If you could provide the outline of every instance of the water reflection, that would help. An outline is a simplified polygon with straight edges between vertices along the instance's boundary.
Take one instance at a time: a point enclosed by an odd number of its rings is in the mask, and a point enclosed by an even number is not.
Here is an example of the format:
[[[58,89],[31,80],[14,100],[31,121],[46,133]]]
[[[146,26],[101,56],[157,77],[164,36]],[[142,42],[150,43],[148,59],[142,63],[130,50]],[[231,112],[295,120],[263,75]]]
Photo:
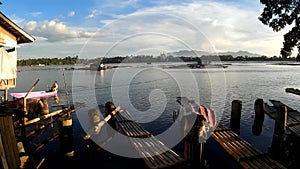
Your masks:
[[[100,72],[100,78],[104,78],[104,71],[106,70],[102,70],[98,71]]]

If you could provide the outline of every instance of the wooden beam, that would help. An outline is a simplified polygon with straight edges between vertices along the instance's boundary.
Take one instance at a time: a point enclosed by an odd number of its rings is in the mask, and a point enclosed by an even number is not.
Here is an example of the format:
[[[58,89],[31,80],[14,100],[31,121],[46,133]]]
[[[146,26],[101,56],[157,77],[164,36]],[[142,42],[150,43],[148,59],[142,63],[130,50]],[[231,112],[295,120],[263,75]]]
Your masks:
[[[104,118],[104,120],[103,120],[98,123],[97,124],[95,127],[97,129],[90,129],[87,134],[84,138],[86,140],[90,138],[92,134],[96,131],[100,131],[100,127],[101,129],[103,125],[109,121],[113,114],[114,117],[117,113],[118,112],[123,112],[121,111],[120,110],[120,106],[119,106],[117,107],[116,107],[114,111],[112,111],[109,115]]]
[[[63,112],[65,110],[63,109],[59,110],[58,110],[48,114],[44,115],[40,117],[38,117],[36,118],[25,122],[25,126],[38,122],[41,120],[46,119],[50,117],[55,116]]]
[[[39,81],[39,78],[28,91],[24,97],[26,99],[30,92],[32,92],[32,91]]]

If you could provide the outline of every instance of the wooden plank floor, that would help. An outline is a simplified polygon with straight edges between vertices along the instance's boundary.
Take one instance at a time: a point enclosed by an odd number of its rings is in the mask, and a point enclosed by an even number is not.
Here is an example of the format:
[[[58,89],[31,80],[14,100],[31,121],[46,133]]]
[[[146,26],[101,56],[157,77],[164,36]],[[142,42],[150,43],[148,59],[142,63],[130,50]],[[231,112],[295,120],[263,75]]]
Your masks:
[[[171,167],[178,166],[182,164],[183,164],[184,160],[177,154],[172,150],[170,149],[157,139],[155,137],[151,136],[152,137],[144,138],[137,138],[131,137],[130,140],[136,149],[143,158],[148,167],[153,169]]]
[[[118,124],[123,132],[128,136],[131,137],[136,137],[143,138],[152,136],[151,133],[146,130],[142,127],[136,122],[133,119],[127,111],[125,110],[124,112],[120,113],[118,113],[116,117]]]
[[[126,136],[130,137],[130,141],[143,159],[147,166],[152,169],[164,168],[168,168],[172,167],[179,166],[184,163],[185,160],[182,158],[172,150],[170,149],[159,140],[156,138],[149,132],[142,127],[136,122],[133,119],[126,110],[121,113],[118,113],[116,117],[118,124],[123,132]]]
[[[285,167],[257,149],[247,142],[241,138],[235,133],[230,129],[227,128],[223,126],[218,126],[214,132],[213,132],[212,136],[221,146],[229,155],[233,157],[238,164],[243,168],[248,169],[284,169]]]
[[[274,105],[272,106],[271,106],[266,103],[265,104],[265,110],[266,114],[268,114],[271,118],[275,119],[276,117],[276,112],[278,107],[282,106],[286,106],[287,108],[288,113],[287,120],[287,129],[291,131],[293,133],[298,137],[300,137],[300,112],[299,112],[279,101],[275,100],[270,100],[270,102]]]

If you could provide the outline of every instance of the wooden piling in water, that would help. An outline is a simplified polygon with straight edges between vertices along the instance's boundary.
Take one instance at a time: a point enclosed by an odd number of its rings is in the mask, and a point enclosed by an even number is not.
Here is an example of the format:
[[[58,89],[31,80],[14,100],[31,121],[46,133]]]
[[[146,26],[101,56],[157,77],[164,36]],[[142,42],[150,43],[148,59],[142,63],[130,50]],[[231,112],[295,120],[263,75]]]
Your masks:
[[[98,144],[96,143],[99,143],[101,138],[100,137],[101,128],[99,128],[95,129],[95,127],[101,120],[101,113],[98,107],[96,108],[90,109],[88,112],[88,131],[90,131],[94,130],[94,133],[90,136],[93,138],[87,138],[89,139],[85,140],[86,144],[86,148],[90,151],[92,151],[96,150],[100,148]]]
[[[199,160],[200,166],[204,166],[205,163],[203,155],[204,147],[204,146],[206,142],[207,136],[205,132],[205,128],[204,124],[205,120],[203,116],[201,115],[197,116],[197,117],[199,125],[198,137],[198,141],[200,145],[198,146],[200,146],[199,153]]]
[[[233,131],[239,135],[240,133],[240,125],[241,113],[242,105],[242,101],[238,100],[233,100],[232,103],[231,112],[230,123],[230,127]]]
[[[280,148],[282,143],[284,139],[284,134],[286,129],[287,117],[287,107],[284,105],[280,106],[279,106],[276,111],[275,121],[275,125],[274,130],[273,137],[270,150],[269,150],[271,155],[277,160],[279,160],[280,156]]]
[[[202,137],[204,134],[204,127],[203,129],[205,119],[204,118],[202,115],[197,115],[196,120],[190,131],[185,138],[184,151],[184,156],[185,160],[190,161],[191,165],[195,167],[198,167],[203,165],[204,163],[203,152],[204,142],[199,143],[200,138],[198,137]]]
[[[276,114],[275,125],[274,134],[277,135],[283,135],[286,129],[287,119],[287,107],[285,106],[281,106],[277,109]]]
[[[25,169],[27,164],[28,164],[29,158],[29,156],[25,154],[25,149],[22,142],[18,142],[17,144],[19,155],[20,153],[20,164],[19,168],[21,169]]]
[[[62,116],[58,121],[59,138],[60,144],[60,149],[62,154],[66,157],[73,157],[74,155],[74,145],[73,132],[73,128],[72,119],[69,113],[68,112],[67,116]]]
[[[255,117],[254,122],[252,128],[252,133],[257,136],[259,136],[260,135],[262,131],[262,127],[264,120],[264,104],[265,106],[263,99],[257,99],[255,102],[254,106],[255,112]]]

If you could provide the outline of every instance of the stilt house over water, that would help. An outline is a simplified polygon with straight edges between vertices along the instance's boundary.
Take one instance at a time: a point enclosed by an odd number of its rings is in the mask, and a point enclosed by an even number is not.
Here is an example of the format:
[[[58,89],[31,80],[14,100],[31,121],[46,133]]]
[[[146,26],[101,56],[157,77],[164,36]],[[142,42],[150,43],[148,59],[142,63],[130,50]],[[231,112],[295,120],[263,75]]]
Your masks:
[[[16,82],[17,60],[17,49],[19,45],[20,44],[33,42],[36,39],[30,35],[4,15],[1,11],[0,13],[0,67],[0,90],[5,93],[4,94],[4,100],[7,101],[7,97],[8,89],[11,88],[15,88],[16,86]]]

